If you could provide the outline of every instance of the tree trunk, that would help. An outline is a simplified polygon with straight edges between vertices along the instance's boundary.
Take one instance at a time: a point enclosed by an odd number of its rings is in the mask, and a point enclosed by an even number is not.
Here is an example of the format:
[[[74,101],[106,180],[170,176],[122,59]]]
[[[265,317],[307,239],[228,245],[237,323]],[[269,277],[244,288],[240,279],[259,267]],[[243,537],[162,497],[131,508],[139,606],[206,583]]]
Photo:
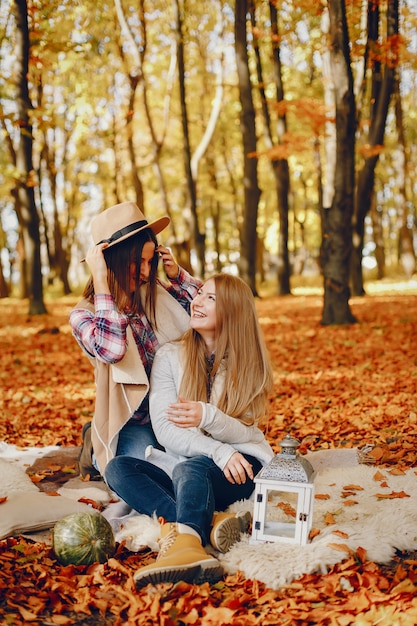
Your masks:
[[[2,258],[0,257],[0,298],[5,298],[9,296],[9,285],[5,278]],[[7,245],[7,239],[6,234],[3,229],[3,225],[0,219],[0,245],[1,243],[0,249],[9,252]],[[10,279],[11,277],[12,267],[9,261],[9,265]],[[9,281],[11,285],[11,281],[9,280]],[[9,258],[10,260],[10,253]]]
[[[258,185],[257,166],[257,159],[252,156],[256,151],[256,138],[255,113],[252,96],[252,88],[248,60],[246,18],[248,10],[248,0],[242,0],[235,3],[235,47],[241,109],[240,120],[243,144],[244,158],[243,182],[244,188],[244,200],[243,221],[240,229],[241,249],[239,265],[240,275],[250,287],[255,296],[257,294],[256,283],[257,218],[260,190]]]
[[[277,294],[286,295],[290,294],[290,268],[288,248],[288,233],[289,195],[290,183],[288,159],[272,157],[271,162],[275,183],[279,221],[277,276]],[[258,43],[254,0],[250,1],[250,9],[254,49],[256,58],[257,76],[264,122],[264,140],[269,150],[273,149],[274,141],[271,118],[264,83],[261,59]],[[279,40],[278,17],[277,10],[274,2],[269,2],[271,21],[271,39],[275,84],[276,102],[281,103],[284,99],[284,89],[282,77]],[[276,140],[279,146],[283,144],[283,138],[287,130],[286,117],[285,113],[279,113],[276,131]]]
[[[130,92],[128,112],[126,120],[126,124],[128,141],[128,150],[131,166],[131,174],[133,186],[135,192],[136,204],[144,213],[146,212],[145,208],[144,189],[139,173],[139,169],[137,161],[133,130],[133,123],[135,108],[136,91],[138,83],[138,77],[129,73]]]
[[[413,228],[409,225],[407,203],[406,173],[408,170],[408,164],[403,115],[403,111],[399,81],[398,77],[394,83],[396,127],[397,129],[398,140],[395,163],[397,173],[398,187],[398,218],[400,223],[399,236],[399,260],[402,266],[406,276],[410,279],[416,271],[416,256],[413,244]]]
[[[69,266],[69,255],[65,249],[57,205],[57,175],[55,147],[55,133],[52,133],[52,139],[49,144],[48,134],[43,132],[43,144],[40,156],[40,160],[38,172],[39,184],[42,189],[42,174],[45,169],[49,183],[50,200],[53,205],[53,222],[52,235],[50,234],[48,221],[43,210],[42,193],[40,188],[39,193],[39,206],[44,235],[44,244],[46,248],[50,269],[48,282],[51,283],[57,278],[61,281],[64,295],[67,295],[71,293],[68,276]],[[41,96],[38,101],[41,102]]]
[[[382,211],[378,210],[375,191],[372,195],[370,213],[372,222],[374,243],[375,243],[375,257],[377,265],[377,278],[380,280],[385,277],[385,255],[384,240],[382,222]]]
[[[218,63],[211,62],[216,78],[215,93],[211,103],[210,113],[206,124],[202,118],[201,126],[205,128],[201,138],[199,142],[195,148],[191,158],[191,174],[195,186],[197,185],[198,173],[200,161],[207,152],[212,140],[223,104],[224,88],[224,72],[223,31],[223,16],[221,2],[217,2],[217,23],[215,29],[221,42],[215,47],[219,49],[219,56]],[[216,203],[216,214],[212,216],[214,225],[218,225],[219,213],[219,203]],[[215,162],[211,161],[209,155],[207,158],[207,169],[210,170],[211,166]],[[214,177],[212,179],[215,184],[214,189],[218,186],[215,177],[215,170],[212,168],[211,173]],[[215,239],[219,233],[215,231]],[[218,238],[216,242],[218,252]],[[205,246],[204,248],[204,257],[205,255]],[[207,63],[206,59],[203,60]]]
[[[136,203],[141,209],[145,213],[144,191],[142,182],[138,172],[138,167],[135,148],[133,123],[136,105],[136,91],[139,83],[142,78],[142,61],[139,55],[135,41],[132,36],[125,18],[120,0],[115,0],[115,5],[117,17],[122,31],[130,42],[132,51],[136,52],[135,57],[135,65],[133,73],[127,69],[127,75],[129,82],[130,88],[128,110],[126,118],[126,123],[128,150],[130,161],[132,182],[135,193]],[[126,66],[127,66],[123,45],[119,44],[119,53]],[[143,10],[143,6],[139,6],[139,15],[142,16]]]
[[[205,234],[200,230],[198,219],[196,183],[192,176],[191,161],[191,151],[186,100],[185,77],[184,44],[183,40],[182,23],[179,2],[178,0],[174,0],[173,5],[176,26],[177,40],[179,85],[181,108],[181,113],[183,132],[183,150],[184,164],[187,183],[191,215],[191,226],[198,263],[196,270],[196,274],[204,278],[205,268]]]
[[[1,259],[0,260],[0,298],[7,298],[9,295],[9,288],[4,276],[3,265]]]
[[[16,0],[14,7],[16,19],[16,62],[15,71],[17,90],[16,101],[20,131],[20,137],[16,153],[16,163],[19,176],[16,197],[16,210],[23,239],[25,259],[25,277],[27,292],[29,299],[29,315],[43,314],[47,312],[43,300],[43,292],[40,247],[39,218],[35,204],[34,189],[35,184],[32,157],[32,148],[33,144],[32,129],[28,112],[31,108],[27,79],[29,68],[29,34],[27,8],[26,0]]]
[[[394,87],[395,70],[398,64],[397,52],[394,48],[395,44],[391,42],[392,48],[388,57],[389,61],[383,64],[378,60],[374,61],[372,76],[372,92],[371,97],[372,103],[371,118],[368,138],[369,152],[364,158],[364,164],[358,176],[353,223],[353,245],[351,261],[351,281],[353,294],[359,296],[364,294],[362,267],[362,253],[364,242],[365,218],[370,209],[375,177],[375,170],[383,143],[388,110]],[[389,43],[398,34],[399,12],[399,5],[398,0],[389,0],[387,4],[387,39]],[[370,39],[375,45],[378,39],[379,13],[379,5],[371,0],[368,6]],[[381,82],[382,70],[383,77]]]
[[[288,225],[290,182],[288,159],[275,159],[273,163],[276,187],[278,211],[279,216],[278,265],[278,287],[277,292],[281,295],[286,295],[290,294],[290,268],[288,248]],[[271,20],[271,25],[273,52],[273,58],[276,94],[276,103],[284,101],[284,88],[282,75],[279,40],[278,15],[275,2],[269,1]],[[278,143],[282,144],[282,137],[287,133],[287,123],[285,113],[279,113],[277,128]]]
[[[336,162],[334,176],[334,191],[331,207],[323,210],[321,261],[324,279],[324,304],[321,325],[337,324],[349,324],[356,321],[349,308],[349,263],[351,248],[351,223],[353,211],[355,126],[355,108],[352,76],[350,62],[349,43],[344,0],[328,0],[329,20],[330,67],[334,85],[336,130]]]
[[[149,101],[147,80],[144,71],[144,67],[147,50],[147,27],[145,5],[145,0],[139,0],[137,15],[141,29],[140,46],[132,34],[125,16],[120,0],[114,0],[118,19],[122,32],[130,43],[134,61],[134,73],[127,69],[127,73],[131,86],[131,95],[129,107],[130,114],[128,119],[129,143],[129,150],[131,155],[132,163],[136,163],[136,154],[133,142],[133,114],[135,103],[135,96],[138,84],[142,87],[143,102],[145,114],[148,124],[151,140],[151,149],[153,160],[153,168],[156,176],[164,210],[171,219],[170,226],[175,245],[177,239],[175,226],[161,163],[161,154],[166,134],[169,118],[169,104],[171,98],[174,74],[177,63],[177,47],[175,41],[172,47],[173,51],[167,81],[167,87],[165,97],[164,114],[162,128],[158,119],[158,134],[156,130],[152,114],[152,106]],[[135,169],[134,180],[137,202],[145,210],[144,189],[138,173],[138,166],[134,165]],[[128,68],[128,63],[122,44],[119,48],[120,55]]]

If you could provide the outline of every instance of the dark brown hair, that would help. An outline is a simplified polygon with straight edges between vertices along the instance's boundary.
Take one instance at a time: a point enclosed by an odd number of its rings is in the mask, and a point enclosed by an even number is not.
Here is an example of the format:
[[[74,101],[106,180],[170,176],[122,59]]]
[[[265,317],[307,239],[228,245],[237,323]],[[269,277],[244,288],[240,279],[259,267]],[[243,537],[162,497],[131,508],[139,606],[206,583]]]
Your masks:
[[[157,238],[151,229],[144,230],[114,246],[104,250],[104,255],[108,269],[107,274],[109,288],[117,306],[120,311],[127,314],[138,315],[146,311],[149,320],[154,327],[156,326],[155,313],[156,287],[158,256],[156,252],[151,262],[151,268],[148,282],[145,287],[146,291],[144,306],[139,289],[140,273],[143,247],[146,242],[153,242],[157,248]],[[89,278],[82,296],[92,302],[94,298],[94,286],[92,277]],[[132,262],[136,264],[136,280],[138,287],[132,294],[130,290],[130,275],[129,268]]]

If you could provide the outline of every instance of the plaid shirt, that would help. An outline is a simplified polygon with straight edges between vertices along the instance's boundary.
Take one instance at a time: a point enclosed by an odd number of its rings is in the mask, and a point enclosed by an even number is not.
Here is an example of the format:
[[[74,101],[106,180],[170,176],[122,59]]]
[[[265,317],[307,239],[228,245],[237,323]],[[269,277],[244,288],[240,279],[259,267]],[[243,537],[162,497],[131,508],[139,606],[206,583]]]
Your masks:
[[[126,348],[126,327],[130,324],[146,373],[150,376],[154,356],[159,347],[159,343],[152,327],[145,314],[130,316],[119,312],[112,296],[108,294],[94,294],[95,315],[84,309],[73,309],[70,314],[70,322],[74,336],[81,347],[90,357],[97,358],[106,363],[116,363],[123,358]],[[181,268],[176,279],[170,279],[170,284],[166,285],[158,281],[181,305],[190,314],[190,303],[196,294],[202,283],[189,275],[186,271]],[[143,423],[149,423],[148,397],[147,395],[133,417]]]

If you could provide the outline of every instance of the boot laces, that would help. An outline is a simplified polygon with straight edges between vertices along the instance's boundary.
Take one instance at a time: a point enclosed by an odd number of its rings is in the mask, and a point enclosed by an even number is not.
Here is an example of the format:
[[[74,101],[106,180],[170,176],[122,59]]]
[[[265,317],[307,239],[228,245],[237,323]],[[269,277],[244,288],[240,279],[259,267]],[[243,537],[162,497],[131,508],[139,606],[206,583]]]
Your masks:
[[[177,537],[176,523],[170,523],[170,529],[167,535],[159,540],[160,545],[160,549],[157,558],[158,559],[164,556],[167,551],[171,548],[175,541]]]

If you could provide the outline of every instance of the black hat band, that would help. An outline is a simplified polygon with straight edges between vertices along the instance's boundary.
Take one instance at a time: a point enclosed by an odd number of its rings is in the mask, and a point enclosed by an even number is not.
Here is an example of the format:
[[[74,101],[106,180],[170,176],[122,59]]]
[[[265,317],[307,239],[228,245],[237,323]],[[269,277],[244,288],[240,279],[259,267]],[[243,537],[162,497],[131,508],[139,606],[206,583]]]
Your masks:
[[[112,243],[116,241],[122,237],[136,230],[144,227],[148,225],[148,223],[146,220],[142,220],[133,223],[113,233],[109,238],[100,240],[97,245],[103,243]]]

